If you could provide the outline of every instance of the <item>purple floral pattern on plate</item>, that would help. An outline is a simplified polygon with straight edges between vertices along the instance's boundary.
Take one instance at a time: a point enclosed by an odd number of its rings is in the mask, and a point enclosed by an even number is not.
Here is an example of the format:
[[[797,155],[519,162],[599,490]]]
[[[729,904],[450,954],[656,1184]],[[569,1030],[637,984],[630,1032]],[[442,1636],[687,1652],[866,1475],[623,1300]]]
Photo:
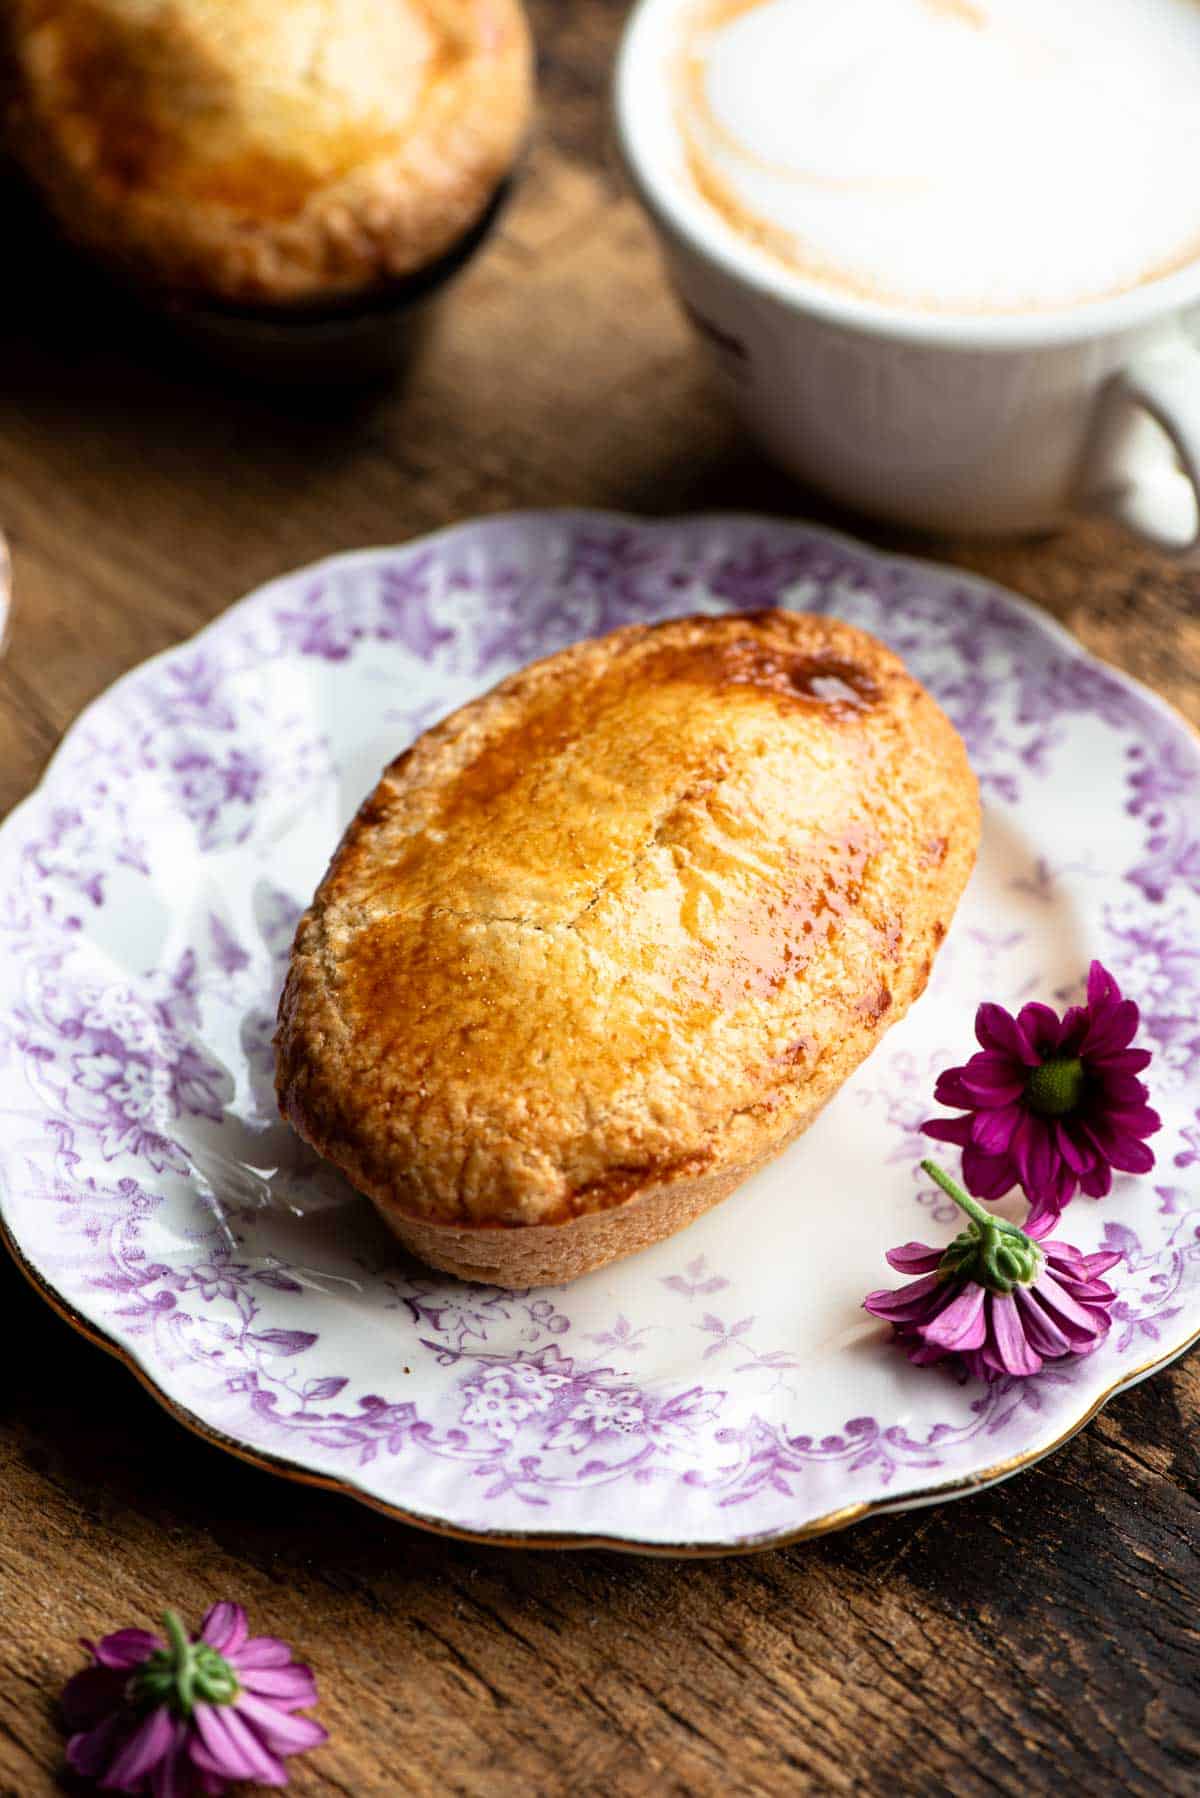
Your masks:
[[[1180,1351],[1200,1329],[1200,1028],[1200,753],[1180,721],[1016,598],[956,572],[887,557],[821,531],[746,517],[653,522],[561,512],[484,520],[400,548],[352,554],[281,579],[232,609],[199,637],[123,680],[75,725],[38,792],[0,830],[1,1195],[7,1233],[41,1281],[134,1358],[166,1398],[222,1437],[422,1519],[475,1533],[730,1548],[977,1484],[1058,1440],[1108,1393]],[[776,604],[839,614],[889,640],[964,731],[988,804],[982,861],[925,996],[800,1144],[684,1236],[560,1291],[513,1293],[458,1284],[403,1258],[363,1201],[280,1125],[272,1104],[270,1030],[292,930],[342,825],[381,767],[416,730],[529,658],[625,623]],[[975,998],[1072,997],[1094,952],[1141,1002],[1162,1111],[1161,1186],[1120,1180],[1110,1202],[1080,1212],[1081,1246],[1118,1249],[1116,1328],[1097,1356],[984,1390],[943,1370],[912,1370],[859,1307],[890,1241],[953,1226],[916,1166],[933,1070],[967,1053]]]

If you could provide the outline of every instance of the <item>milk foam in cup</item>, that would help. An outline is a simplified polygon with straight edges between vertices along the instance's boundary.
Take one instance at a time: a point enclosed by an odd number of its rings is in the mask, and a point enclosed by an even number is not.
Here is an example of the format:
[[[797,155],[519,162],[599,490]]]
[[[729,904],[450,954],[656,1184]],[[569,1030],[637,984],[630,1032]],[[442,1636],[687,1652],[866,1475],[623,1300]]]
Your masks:
[[[1200,544],[1200,0],[635,0],[616,63],[616,145],[658,237],[671,280],[744,422],[781,466],[852,508],[925,529],[992,535],[1054,530],[1076,509],[1103,509],[1160,545],[1182,553]]]
[[[679,14],[678,112],[692,180],[730,227],[810,277],[897,307],[972,312],[1056,308],[1123,291],[1189,261],[1200,251],[1200,0],[813,0],[695,0]]]

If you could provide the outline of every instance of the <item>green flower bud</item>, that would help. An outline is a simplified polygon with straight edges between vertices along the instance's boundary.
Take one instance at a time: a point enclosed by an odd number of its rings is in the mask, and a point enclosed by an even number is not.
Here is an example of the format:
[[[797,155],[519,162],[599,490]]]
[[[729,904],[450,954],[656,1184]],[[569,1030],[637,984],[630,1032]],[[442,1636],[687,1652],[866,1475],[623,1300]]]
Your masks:
[[[233,1702],[241,1688],[234,1669],[228,1661],[207,1643],[190,1641],[177,1614],[168,1610],[164,1615],[164,1625],[170,1646],[152,1653],[133,1675],[129,1688],[130,1699],[149,1710],[164,1704],[177,1716],[189,1718],[196,1702],[227,1704]]]
[[[950,1243],[939,1264],[939,1277],[971,1280],[998,1295],[1007,1295],[1017,1286],[1032,1286],[1042,1268],[1045,1257],[1035,1241],[1015,1225],[994,1216],[930,1159],[921,1161],[922,1168],[970,1219],[965,1229]]]

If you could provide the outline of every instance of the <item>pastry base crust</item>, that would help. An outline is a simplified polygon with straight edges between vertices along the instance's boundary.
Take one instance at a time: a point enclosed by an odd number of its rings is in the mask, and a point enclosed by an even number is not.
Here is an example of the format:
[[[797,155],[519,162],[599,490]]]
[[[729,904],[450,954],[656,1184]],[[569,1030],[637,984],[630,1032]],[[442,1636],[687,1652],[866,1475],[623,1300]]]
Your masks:
[[[516,1290],[567,1283],[602,1266],[646,1249],[686,1228],[787,1149],[810,1126],[839,1088],[832,1078],[811,1093],[811,1104],[783,1136],[764,1121],[755,1125],[742,1159],[714,1170],[663,1181],[644,1188],[623,1203],[553,1224],[512,1227],[439,1224],[407,1216],[377,1192],[373,1196],[378,1214],[405,1247],[424,1262],[462,1279]]]
[[[405,1217],[377,1200],[377,1210],[401,1243],[422,1261],[462,1279],[517,1290],[566,1283],[601,1266],[634,1254],[680,1231],[724,1199],[786,1145],[770,1145],[753,1163],[650,1187],[622,1206],[585,1214],[561,1224],[515,1227],[442,1225]]]

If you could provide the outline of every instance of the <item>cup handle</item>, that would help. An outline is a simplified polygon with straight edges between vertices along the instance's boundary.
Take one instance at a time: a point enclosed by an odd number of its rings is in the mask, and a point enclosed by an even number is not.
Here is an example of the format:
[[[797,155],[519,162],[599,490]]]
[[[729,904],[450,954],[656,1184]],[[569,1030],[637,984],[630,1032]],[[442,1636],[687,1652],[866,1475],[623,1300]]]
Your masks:
[[[1156,546],[1174,555],[1186,555],[1200,546],[1200,350],[1182,331],[1139,352],[1106,383],[1099,405],[1082,497],[1085,507],[1106,512]]]

